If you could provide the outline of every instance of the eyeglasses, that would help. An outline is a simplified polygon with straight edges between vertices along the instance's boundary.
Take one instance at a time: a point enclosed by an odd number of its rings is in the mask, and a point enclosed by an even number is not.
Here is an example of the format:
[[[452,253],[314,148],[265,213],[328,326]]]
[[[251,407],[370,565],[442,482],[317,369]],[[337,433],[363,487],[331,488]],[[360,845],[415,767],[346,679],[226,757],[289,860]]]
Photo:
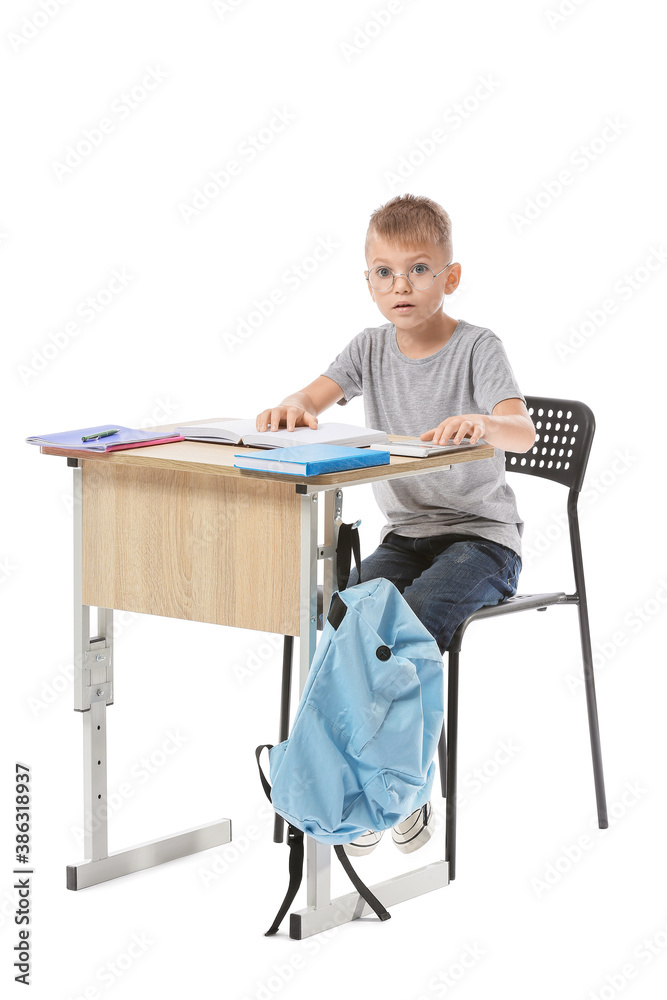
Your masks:
[[[393,273],[389,267],[383,265],[377,266],[366,273],[366,279],[375,290],[386,291],[392,288],[395,278],[401,276],[405,276],[414,288],[420,290],[427,290],[432,284],[436,278],[454,262],[449,262],[441,271],[434,273],[431,267],[425,264],[415,264],[408,273]]]

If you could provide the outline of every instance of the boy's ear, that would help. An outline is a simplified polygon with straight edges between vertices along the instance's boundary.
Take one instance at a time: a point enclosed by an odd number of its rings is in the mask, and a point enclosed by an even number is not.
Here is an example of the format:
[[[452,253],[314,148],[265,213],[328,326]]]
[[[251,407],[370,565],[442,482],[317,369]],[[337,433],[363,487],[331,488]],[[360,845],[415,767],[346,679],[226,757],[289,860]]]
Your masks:
[[[461,277],[461,265],[457,261],[454,265],[447,278],[445,285],[445,294],[451,294],[458,287]],[[451,280],[453,275],[455,280]]]

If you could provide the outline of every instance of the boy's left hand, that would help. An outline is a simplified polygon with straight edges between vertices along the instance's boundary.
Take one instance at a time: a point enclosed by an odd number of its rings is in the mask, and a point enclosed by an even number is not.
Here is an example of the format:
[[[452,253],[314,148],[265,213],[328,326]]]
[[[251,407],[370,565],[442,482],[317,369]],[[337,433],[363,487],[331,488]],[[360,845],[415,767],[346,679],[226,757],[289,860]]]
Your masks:
[[[466,414],[450,417],[443,421],[436,427],[421,434],[420,438],[424,440],[432,438],[431,444],[446,444],[451,437],[454,444],[460,444],[464,437],[469,438],[470,444],[476,443],[479,439],[484,437],[486,430],[485,416],[481,414]]]

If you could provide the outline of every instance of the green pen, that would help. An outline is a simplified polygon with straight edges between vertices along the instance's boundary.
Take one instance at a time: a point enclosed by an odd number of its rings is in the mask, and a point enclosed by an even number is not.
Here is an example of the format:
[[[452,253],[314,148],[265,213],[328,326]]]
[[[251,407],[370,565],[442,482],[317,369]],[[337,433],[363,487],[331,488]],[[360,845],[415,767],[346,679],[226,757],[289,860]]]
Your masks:
[[[101,438],[119,433],[119,429],[112,429],[85,436],[82,436],[82,442]]]

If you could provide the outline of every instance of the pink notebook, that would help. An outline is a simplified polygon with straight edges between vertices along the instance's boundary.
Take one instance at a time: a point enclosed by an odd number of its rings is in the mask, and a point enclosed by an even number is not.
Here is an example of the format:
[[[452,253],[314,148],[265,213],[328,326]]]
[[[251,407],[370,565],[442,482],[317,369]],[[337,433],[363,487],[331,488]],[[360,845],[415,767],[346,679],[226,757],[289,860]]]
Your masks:
[[[134,448],[150,446],[165,443],[169,443],[186,440],[183,435],[175,437],[167,437],[153,440],[124,444],[113,445],[108,447],[104,453],[117,450],[126,450],[130,448]]]

